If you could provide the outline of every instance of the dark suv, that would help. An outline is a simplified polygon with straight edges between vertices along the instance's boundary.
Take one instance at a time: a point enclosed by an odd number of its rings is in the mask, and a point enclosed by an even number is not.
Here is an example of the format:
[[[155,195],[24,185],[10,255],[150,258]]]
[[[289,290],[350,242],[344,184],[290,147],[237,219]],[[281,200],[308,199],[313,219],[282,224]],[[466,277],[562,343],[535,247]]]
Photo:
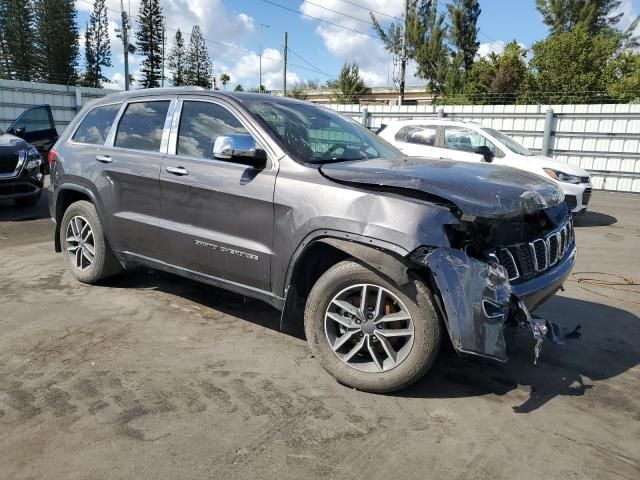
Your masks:
[[[49,150],[58,138],[52,114],[49,105],[36,105],[25,110],[9,127],[6,133],[0,130],[0,200],[13,199],[18,206],[28,206],[35,205],[41,196],[45,174],[48,170],[43,158],[47,157]]]
[[[319,361],[339,382],[366,391],[387,392],[412,384],[429,369],[447,333],[457,352],[507,361],[504,326],[528,326],[536,339],[535,358],[544,337],[557,339],[558,326],[528,313],[559,289],[572,268],[576,253],[571,218],[558,187],[544,178],[518,170],[494,165],[409,158],[357,123],[330,110],[304,102],[256,94],[216,92],[185,88],[137,91],[111,95],[85,107],[60,138],[51,155],[50,209],[55,228],[55,245],[78,280],[93,284],[126,268],[143,264],[266,301],[282,311],[282,325],[298,321],[303,310],[306,339]]]

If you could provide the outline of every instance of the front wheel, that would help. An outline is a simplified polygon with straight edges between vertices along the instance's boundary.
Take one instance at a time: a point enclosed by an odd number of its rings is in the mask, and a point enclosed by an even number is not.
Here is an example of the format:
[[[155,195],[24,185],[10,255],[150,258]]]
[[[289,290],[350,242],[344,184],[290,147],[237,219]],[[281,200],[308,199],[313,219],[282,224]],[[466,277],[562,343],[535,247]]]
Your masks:
[[[415,280],[401,288],[354,261],[344,261],[334,266],[322,275],[311,290],[305,309],[305,333],[311,349],[323,367],[341,383],[359,390],[380,393],[395,391],[408,386],[422,377],[428,370],[437,356],[441,340],[441,322],[434,307],[431,294],[422,282]]]

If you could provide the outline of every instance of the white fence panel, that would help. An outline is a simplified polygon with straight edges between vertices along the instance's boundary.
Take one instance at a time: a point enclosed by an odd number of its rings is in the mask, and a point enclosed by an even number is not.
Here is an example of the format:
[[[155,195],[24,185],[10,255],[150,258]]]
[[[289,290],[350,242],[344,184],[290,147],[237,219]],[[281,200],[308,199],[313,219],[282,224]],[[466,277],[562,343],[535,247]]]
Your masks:
[[[529,149],[552,157],[560,161],[577,165],[591,172],[595,188],[631,192],[640,192],[640,105],[635,104],[571,105],[476,105],[444,106],[420,105],[416,106],[358,105],[329,104],[328,107],[343,113],[375,130],[384,124],[397,119],[417,119],[444,116],[451,119],[475,122],[504,132]],[[549,131],[545,130],[547,111],[552,114]],[[548,151],[543,151],[546,137],[548,142]]]

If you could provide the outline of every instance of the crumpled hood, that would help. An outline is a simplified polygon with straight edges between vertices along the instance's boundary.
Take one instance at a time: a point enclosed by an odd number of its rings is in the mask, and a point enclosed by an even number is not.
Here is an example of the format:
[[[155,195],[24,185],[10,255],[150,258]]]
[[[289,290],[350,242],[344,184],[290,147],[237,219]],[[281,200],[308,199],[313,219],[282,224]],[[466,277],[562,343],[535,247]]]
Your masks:
[[[371,187],[393,188],[418,191],[441,198],[456,205],[464,215],[490,219],[512,217],[528,214],[557,205],[563,201],[563,194],[555,183],[538,175],[513,168],[484,163],[458,162],[409,157],[349,161],[322,165],[320,171],[326,177],[334,181]]]

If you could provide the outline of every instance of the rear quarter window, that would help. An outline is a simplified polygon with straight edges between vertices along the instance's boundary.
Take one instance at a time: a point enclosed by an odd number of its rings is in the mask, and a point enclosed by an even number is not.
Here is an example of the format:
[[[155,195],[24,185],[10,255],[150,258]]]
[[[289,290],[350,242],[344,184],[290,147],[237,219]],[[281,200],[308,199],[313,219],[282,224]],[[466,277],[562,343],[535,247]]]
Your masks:
[[[122,104],[111,104],[96,107],[89,111],[80,124],[73,136],[72,140],[76,142],[98,145],[103,145],[105,142],[110,129]]]

